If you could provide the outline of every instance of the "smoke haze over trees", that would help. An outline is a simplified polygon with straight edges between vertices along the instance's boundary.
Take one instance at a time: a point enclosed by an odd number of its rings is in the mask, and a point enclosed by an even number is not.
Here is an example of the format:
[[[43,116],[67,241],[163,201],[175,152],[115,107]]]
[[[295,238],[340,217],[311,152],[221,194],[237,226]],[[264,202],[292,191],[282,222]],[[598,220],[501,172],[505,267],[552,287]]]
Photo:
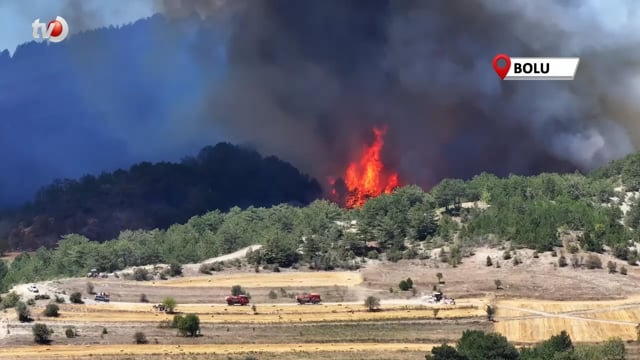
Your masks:
[[[628,60],[638,58],[640,34],[637,23],[631,23],[640,6],[632,0],[608,4],[597,1],[550,1],[534,5],[525,0],[507,2],[454,0],[445,2],[373,0],[277,0],[261,1],[156,1],[159,15],[131,25],[74,34],[61,44],[29,43],[18,48],[13,57],[0,52],[0,86],[8,90],[0,100],[0,205],[17,204],[31,197],[38,188],[57,178],[75,178],[144,161],[176,161],[184,154],[221,140],[253,145],[260,153],[276,155],[323,182],[327,176],[341,175],[348,161],[368,142],[373,125],[388,124],[384,157],[405,182],[429,188],[445,177],[470,177],[485,170],[503,176],[510,172],[528,174],[544,171],[586,170],[633,151],[640,141],[637,64]],[[580,56],[582,60],[574,82],[500,82],[490,66],[496,52],[517,56]],[[69,19],[93,19],[85,8],[68,4]]]

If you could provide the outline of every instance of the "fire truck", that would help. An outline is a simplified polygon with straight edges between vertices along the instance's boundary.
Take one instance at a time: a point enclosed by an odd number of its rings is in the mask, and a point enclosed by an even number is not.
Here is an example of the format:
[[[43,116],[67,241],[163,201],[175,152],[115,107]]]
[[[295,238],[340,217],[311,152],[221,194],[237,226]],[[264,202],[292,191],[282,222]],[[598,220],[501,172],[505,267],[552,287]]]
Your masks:
[[[318,304],[321,302],[321,298],[319,294],[315,293],[311,293],[313,294],[305,294],[296,296],[296,298],[297,302],[301,305],[310,303],[313,304]]]
[[[226,297],[225,300],[226,301],[228,305],[240,305],[244,306],[249,304],[249,298],[245,295],[238,295],[236,296],[232,295]]]

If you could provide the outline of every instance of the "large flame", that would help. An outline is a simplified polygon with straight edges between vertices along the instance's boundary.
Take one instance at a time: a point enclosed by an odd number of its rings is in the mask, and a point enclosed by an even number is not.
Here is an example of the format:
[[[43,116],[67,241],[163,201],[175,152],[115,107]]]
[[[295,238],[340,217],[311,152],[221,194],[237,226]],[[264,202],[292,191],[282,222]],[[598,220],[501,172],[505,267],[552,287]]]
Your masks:
[[[391,193],[399,184],[399,178],[397,173],[393,172],[389,173],[385,172],[385,168],[380,156],[381,151],[384,145],[383,137],[386,132],[386,128],[374,128],[373,130],[375,137],[373,144],[364,148],[359,160],[350,163],[345,172],[344,178],[344,182],[348,191],[347,197],[344,201],[347,208],[353,208],[362,206],[369,198],[378,196],[383,193]],[[332,195],[336,194],[335,188],[332,188]],[[335,185],[335,181],[331,180],[331,185]]]

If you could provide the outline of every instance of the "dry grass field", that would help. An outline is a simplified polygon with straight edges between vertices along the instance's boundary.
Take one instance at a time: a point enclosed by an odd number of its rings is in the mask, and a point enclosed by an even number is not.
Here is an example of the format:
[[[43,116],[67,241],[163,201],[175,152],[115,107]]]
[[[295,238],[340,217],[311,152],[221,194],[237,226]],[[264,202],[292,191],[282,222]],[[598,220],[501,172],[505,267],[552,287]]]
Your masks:
[[[383,311],[369,312],[363,305],[353,305],[309,305],[305,306],[295,305],[273,305],[257,306],[255,315],[250,307],[230,307],[220,306],[186,305],[176,308],[182,313],[194,313],[199,315],[202,323],[252,323],[256,324],[271,323],[317,322],[364,321],[408,319],[434,319],[434,307],[417,305],[393,306],[385,307]],[[49,320],[57,322],[82,321],[107,323],[132,322],[157,322],[171,319],[173,315],[150,311],[150,304],[144,309],[136,311],[117,309],[110,309],[110,304],[105,306],[95,305],[64,305],[60,312],[60,316]],[[465,318],[482,316],[484,310],[475,306],[439,306],[437,317],[442,318]],[[141,307],[135,303],[137,309]],[[115,308],[123,306],[117,304]]]
[[[208,344],[188,345],[160,345],[144,344],[135,346],[120,344],[114,345],[72,346],[65,345],[6,347],[0,348],[0,358],[14,359],[29,358],[41,358],[45,353],[47,357],[54,357],[71,358],[83,356],[106,356],[110,355],[127,356],[150,355],[177,355],[182,354],[187,355],[210,354],[229,354],[246,353],[249,348],[246,344],[236,344],[212,345]],[[352,352],[375,351],[379,352],[394,351],[418,351],[425,354],[435,345],[431,344],[389,343],[307,343],[303,344],[293,343],[287,344],[254,344],[250,346],[251,352],[288,353],[313,352]]]
[[[531,299],[502,300],[497,302],[497,321],[494,325],[495,331],[502,333],[512,341],[528,343],[541,341],[564,330],[568,332],[573,340],[577,342],[590,342],[603,341],[613,337],[619,337],[625,340],[633,340],[637,338],[635,327],[640,321],[640,297],[632,296],[627,299],[606,301],[543,301]]]
[[[179,277],[160,282],[149,283],[144,281],[142,285],[177,287],[211,286],[220,287],[229,287],[240,284],[244,287],[251,288],[257,288],[264,287],[273,288],[297,286],[313,287],[322,286],[354,286],[362,283],[362,276],[356,272],[291,272],[269,273],[252,273],[218,274],[207,276]]]
[[[592,271],[554,267],[551,255],[544,254],[535,260],[522,251],[523,263],[517,268],[506,262],[500,268],[486,267],[486,257],[500,258],[500,250],[484,248],[454,269],[433,259],[385,263],[372,261],[359,271],[312,272],[292,271],[255,273],[250,269],[230,269],[210,275],[197,275],[192,272],[183,277],[152,281],[132,281],[121,278],[95,279],[78,278],[47,282],[47,291],[82,292],[87,304],[62,304],[58,318],[46,318],[41,313],[47,301],[39,301],[32,309],[36,322],[44,322],[55,329],[52,345],[34,347],[29,324],[20,324],[12,310],[0,314],[0,335],[0,358],[35,359],[53,356],[66,359],[206,359],[243,360],[249,350],[260,359],[407,359],[422,359],[433,344],[454,343],[466,328],[501,332],[511,341],[522,344],[539,342],[566,329],[575,342],[598,342],[616,335],[628,341],[636,338],[635,326],[640,320],[640,273],[631,268],[628,276],[607,273],[605,269]],[[202,326],[202,336],[194,338],[178,337],[175,329],[159,327],[161,321],[172,319],[172,315],[152,311],[152,305],[169,295],[178,301],[176,311],[181,314],[198,313]],[[240,285],[252,294],[251,306],[225,306],[224,299],[233,285]],[[434,284],[448,296],[456,298],[456,306],[428,305],[422,298],[431,294]],[[294,295],[302,292],[320,292],[324,302],[319,305],[296,305]],[[86,291],[89,280],[95,285],[95,291],[106,291],[112,294],[112,303],[95,303]],[[381,311],[368,312],[362,302],[369,294],[381,298]],[[417,291],[398,291],[398,281],[412,277]],[[488,302],[497,306],[496,322],[486,321],[485,306]],[[145,345],[133,345],[133,334],[143,330],[150,342]],[[67,339],[63,333],[68,326],[77,327],[80,337]],[[501,280],[504,289],[496,290],[493,280]],[[145,294],[151,303],[139,303],[141,294]],[[436,284],[439,271],[443,274],[443,283]],[[33,296],[26,291],[23,299]]]

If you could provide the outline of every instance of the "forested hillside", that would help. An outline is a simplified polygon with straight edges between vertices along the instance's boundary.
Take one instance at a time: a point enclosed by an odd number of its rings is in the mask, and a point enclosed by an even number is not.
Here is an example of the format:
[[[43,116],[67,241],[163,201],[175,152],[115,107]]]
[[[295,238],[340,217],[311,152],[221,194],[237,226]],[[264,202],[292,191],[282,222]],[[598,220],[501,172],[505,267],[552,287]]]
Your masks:
[[[481,174],[468,181],[446,179],[428,193],[415,186],[408,186],[370,200],[362,208],[351,210],[343,209],[328,201],[318,200],[305,207],[283,205],[267,208],[253,206],[243,209],[235,206],[227,212],[215,211],[190,218],[185,224],[172,226],[165,230],[151,230],[123,231],[116,239],[102,243],[92,242],[82,235],[67,235],[54,250],[40,249],[34,255],[22,254],[9,267],[0,265],[0,274],[5,288],[14,283],[59,276],[79,275],[91,268],[107,271],[154,263],[184,263],[195,262],[257,243],[265,244],[261,251],[250,255],[249,261],[254,264],[287,267],[297,264],[308,265],[311,269],[357,268],[364,257],[376,258],[382,256],[392,261],[408,258],[429,258],[431,249],[447,245],[446,258],[440,259],[454,265],[460,262],[474,245],[509,241],[516,246],[548,251],[560,245],[562,234],[574,233],[582,250],[602,252],[607,245],[615,255],[635,266],[637,253],[630,250],[631,241],[639,238],[640,208],[637,201],[630,206],[627,216],[623,216],[617,198],[624,199],[624,193],[615,191],[623,182],[634,183],[640,155],[633,155],[587,176],[576,174],[543,174],[531,177],[513,176],[501,179],[489,174]],[[477,206],[460,206],[464,202],[476,202]],[[370,245],[369,241],[377,241],[380,247]],[[351,226],[351,220],[357,220],[357,225]]]
[[[117,237],[120,231],[127,229],[165,229],[175,223],[183,223],[193,216],[217,209],[225,211],[234,206],[269,206],[282,203],[306,205],[321,195],[321,188],[317,182],[300,173],[296,168],[274,157],[263,158],[256,152],[221,142],[215,146],[202,149],[197,156],[187,158],[179,163],[142,163],[134,165],[128,170],[120,170],[95,176],[88,175],[78,180],[60,180],[42,189],[33,202],[19,209],[4,213],[0,225],[0,239],[7,238],[12,248],[23,249],[36,249],[40,246],[55,245],[62,235],[75,233],[100,241]]]

